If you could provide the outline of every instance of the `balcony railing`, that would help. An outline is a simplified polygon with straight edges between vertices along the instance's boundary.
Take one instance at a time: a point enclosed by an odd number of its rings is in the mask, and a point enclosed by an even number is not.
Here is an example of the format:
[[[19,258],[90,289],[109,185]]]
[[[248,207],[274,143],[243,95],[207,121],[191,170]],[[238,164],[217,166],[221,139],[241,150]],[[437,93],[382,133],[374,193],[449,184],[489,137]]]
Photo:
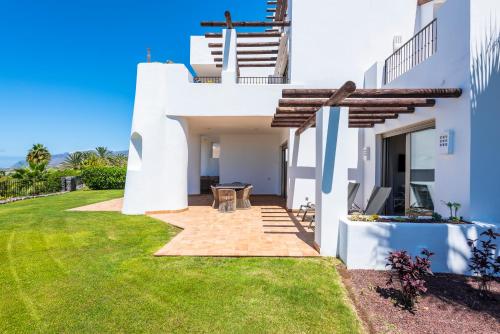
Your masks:
[[[288,84],[290,80],[286,77],[238,77],[238,83],[241,84],[255,84],[259,85],[274,84]]]
[[[437,52],[437,19],[435,19],[422,29],[411,39],[402,46],[386,59],[384,70],[384,84],[387,84],[429,58]]]
[[[193,83],[198,83],[213,84],[217,84],[221,83],[221,77],[194,77],[193,79]]]

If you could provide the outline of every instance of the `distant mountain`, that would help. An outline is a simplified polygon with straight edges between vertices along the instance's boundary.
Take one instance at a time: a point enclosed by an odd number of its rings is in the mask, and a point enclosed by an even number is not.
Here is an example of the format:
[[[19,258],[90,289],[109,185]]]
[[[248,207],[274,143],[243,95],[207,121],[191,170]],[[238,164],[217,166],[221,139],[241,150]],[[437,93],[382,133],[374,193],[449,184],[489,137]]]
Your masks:
[[[68,152],[64,152],[66,153],[54,154],[53,154],[48,166],[54,168],[59,167],[65,160],[69,154]],[[26,161],[22,160],[21,160],[12,165],[9,169],[15,169],[20,168],[28,166],[27,165]],[[128,155],[128,150],[123,150],[121,151],[113,151],[113,153],[119,154],[123,154]]]

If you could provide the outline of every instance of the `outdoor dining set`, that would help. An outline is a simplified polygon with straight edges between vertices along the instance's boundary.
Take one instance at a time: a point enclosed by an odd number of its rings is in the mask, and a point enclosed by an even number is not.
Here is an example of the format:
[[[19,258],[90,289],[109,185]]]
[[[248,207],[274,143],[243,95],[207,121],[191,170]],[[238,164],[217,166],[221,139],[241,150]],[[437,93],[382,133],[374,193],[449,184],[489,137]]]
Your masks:
[[[238,209],[251,209],[250,197],[253,187],[252,185],[238,182],[233,182],[235,183],[219,184],[211,187],[212,192],[214,200],[212,206],[214,209],[218,209],[220,212],[225,213],[234,212]]]

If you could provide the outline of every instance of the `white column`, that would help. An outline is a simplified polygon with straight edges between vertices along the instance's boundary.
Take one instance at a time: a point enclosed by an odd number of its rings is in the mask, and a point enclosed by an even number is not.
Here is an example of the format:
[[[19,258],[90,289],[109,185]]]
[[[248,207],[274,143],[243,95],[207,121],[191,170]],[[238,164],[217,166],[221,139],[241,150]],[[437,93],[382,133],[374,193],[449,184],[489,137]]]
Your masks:
[[[237,64],[237,34],[235,29],[223,29],[223,37],[224,45],[223,56],[222,73],[221,75],[222,83],[236,84],[237,80],[237,75],[238,71]]]
[[[347,190],[349,179],[349,168],[355,166],[357,161],[357,131],[348,127],[348,111],[337,107],[333,108],[325,107],[316,113],[316,219],[315,242],[320,246],[321,254],[325,256],[337,256],[338,249],[339,218],[347,216]]]

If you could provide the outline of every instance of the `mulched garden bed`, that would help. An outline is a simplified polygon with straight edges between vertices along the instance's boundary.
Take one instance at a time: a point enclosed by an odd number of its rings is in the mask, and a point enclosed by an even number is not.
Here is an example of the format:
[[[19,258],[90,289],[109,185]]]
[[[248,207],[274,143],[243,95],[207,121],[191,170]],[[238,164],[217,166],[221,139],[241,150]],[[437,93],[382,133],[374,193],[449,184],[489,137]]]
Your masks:
[[[345,267],[338,268],[342,276],[360,316],[366,324],[370,333],[409,333],[413,334],[430,333],[448,334],[469,333],[479,333],[483,334],[500,333],[500,281],[492,283],[492,297],[488,299],[481,298],[478,294],[477,286],[472,278],[458,275],[442,274],[436,274],[428,280],[428,291],[418,302],[415,311],[405,310],[399,303],[399,292],[386,285],[387,277],[387,272],[368,270],[346,270]]]

